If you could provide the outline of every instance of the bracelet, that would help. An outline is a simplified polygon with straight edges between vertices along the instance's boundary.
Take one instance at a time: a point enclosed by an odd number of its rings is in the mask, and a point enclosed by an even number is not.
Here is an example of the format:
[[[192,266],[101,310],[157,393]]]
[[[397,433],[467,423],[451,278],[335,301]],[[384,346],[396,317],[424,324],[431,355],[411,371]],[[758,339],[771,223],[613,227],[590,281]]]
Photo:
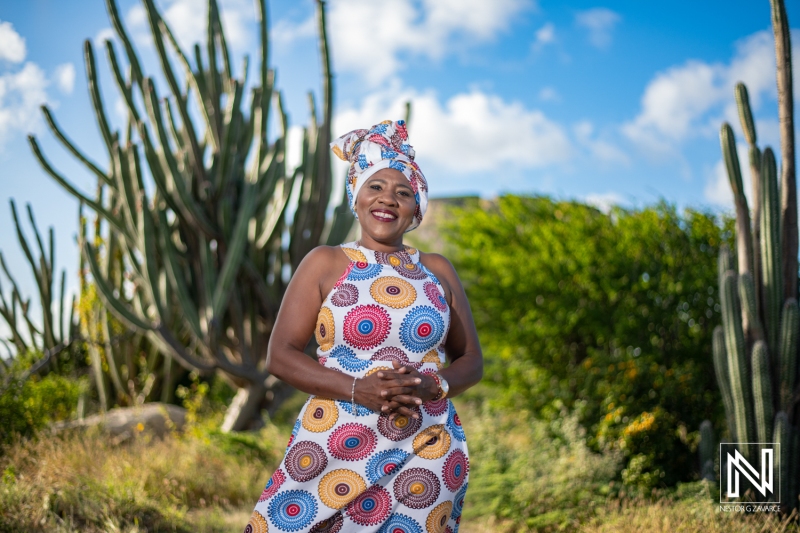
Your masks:
[[[351,402],[352,412],[354,416],[356,413],[355,403],[354,399],[355,385],[358,378],[359,377],[354,377],[354,378],[351,390]]]
[[[427,374],[430,376],[436,381],[437,387],[437,393],[436,397],[434,397],[432,401],[436,401],[440,400],[442,396],[443,390],[441,386],[441,382],[439,377],[436,373]]]

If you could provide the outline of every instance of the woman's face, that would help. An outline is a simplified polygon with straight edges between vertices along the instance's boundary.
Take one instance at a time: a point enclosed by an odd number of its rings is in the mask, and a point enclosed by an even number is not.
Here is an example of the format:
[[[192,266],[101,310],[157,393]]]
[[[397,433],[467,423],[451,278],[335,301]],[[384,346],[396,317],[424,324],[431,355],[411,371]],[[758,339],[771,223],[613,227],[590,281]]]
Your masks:
[[[373,174],[361,188],[356,199],[355,208],[362,231],[374,239],[380,241],[389,241],[401,239],[403,234],[413,221],[413,216],[416,206],[415,194],[407,178],[398,170],[386,168],[380,170]]]

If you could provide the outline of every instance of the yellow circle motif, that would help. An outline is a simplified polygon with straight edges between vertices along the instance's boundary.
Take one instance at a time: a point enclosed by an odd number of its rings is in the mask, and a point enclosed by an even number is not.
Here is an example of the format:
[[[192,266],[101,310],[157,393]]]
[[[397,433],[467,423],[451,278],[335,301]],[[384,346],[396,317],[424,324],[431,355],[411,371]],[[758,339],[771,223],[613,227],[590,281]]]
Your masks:
[[[364,377],[366,377],[377,372],[382,371],[393,371],[393,369],[389,367],[385,366],[379,366],[371,369],[367,372],[365,373]]]
[[[442,457],[446,454],[450,447],[451,439],[443,424],[437,424],[420,431],[414,439],[413,444],[414,453],[423,458],[428,459],[437,459]]]
[[[417,249],[416,248],[405,245],[404,244],[405,250],[408,254],[413,255],[417,253]]]
[[[335,331],[334,318],[331,309],[323,306],[319,312],[315,332],[315,337],[322,351],[329,351],[334,345],[335,337]]]
[[[351,261],[356,262],[367,262],[367,259],[364,253],[359,250],[354,249],[345,247],[342,247],[343,252],[349,257]]]
[[[299,462],[300,466],[304,469],[309,467],[313,459],[310,455],[305,455],[301,457]]]
[[[405,308],[413,304],[417,296],[416,291],[412,285],[406,281],[394,276],[387,276],[379,278],[373,282],[370,288],[370,293],[376,302],[397,309]]]
[[[389,255],[389,262],[391,266],[399,266],[402,262],[400,259],[395,256],[391,255],[390,257]]]
[[[257,511],[253,511],[247,526],[244,531],[247,533],[268,533],[268,524],[265,518]]]
[[[453,504],[451,501],[445,501],[436,506],[428,515],[426,523],[426,531],[433,533],[440,533],[444,532],[450,515],[452,510]]]
[[[444,365],[441,361],[441,357],[435,348],[424,355],[421,361],[424,363],[435,363],[438,370],[442,369]]]
[[[346,469],[339,469],[331,471],[320,480],[318,491],[320,499],[326,506],[335,509],[340,509],[353,500],[366,490],[366,484],[363,478],[354,471]]]
[[[338,419],[338,409],[333,399],[314,397],[309,402],[304,413],[302,421],[302,426],[307,430],[312,432],[319,433],[329,430],[335,424]]]

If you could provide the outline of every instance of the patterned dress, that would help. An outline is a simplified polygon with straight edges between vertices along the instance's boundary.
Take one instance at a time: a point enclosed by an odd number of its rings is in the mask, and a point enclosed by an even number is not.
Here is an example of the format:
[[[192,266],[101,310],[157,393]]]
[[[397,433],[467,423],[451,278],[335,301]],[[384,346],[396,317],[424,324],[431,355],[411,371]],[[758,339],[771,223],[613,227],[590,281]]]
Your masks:
[[[469,476],[468,450],[462,425],[450,399],[426,402],[413,409],[420,415],[419,419],[397,416],[392,420],[357,403],[354,411],[351,403],[312,395],[301,409],[284,458],[265,487],[246,528],[245,533],[281,532],[398,533],[457,533]],[[450,325],[450,312],[440,281],[419,260],[419,250],[406,246],[404,251],[389,253],[374,251],[352,242],[340,245],[351,261],[321,306],[315,330],[320,364],[352,376],[364,377],[383,369],[391,369],[393,359],[426,373],[434,373],[445,361],[443,345]]]

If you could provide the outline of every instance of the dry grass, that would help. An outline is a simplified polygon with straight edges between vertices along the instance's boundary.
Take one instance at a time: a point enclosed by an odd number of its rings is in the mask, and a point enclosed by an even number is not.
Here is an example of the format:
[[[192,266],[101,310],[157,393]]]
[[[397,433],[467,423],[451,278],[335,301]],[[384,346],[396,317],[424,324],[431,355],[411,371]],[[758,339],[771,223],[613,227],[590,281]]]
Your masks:
[[[0,459],[0,471],[4,472],[0,490],[0,531],[86,531],[236,531],[247,522],[247,513],[234,529],[228,523],[233,513],[253,505],[285,449],[285,435],[273,426],[254,436],[230,436],[215,434],[204,436],[173,436],[153,443],[142,437],[124,445],[113,445],[100,435],[75,435],[63,437],[40,437],[37,441],[21,442],[9,448]]]

